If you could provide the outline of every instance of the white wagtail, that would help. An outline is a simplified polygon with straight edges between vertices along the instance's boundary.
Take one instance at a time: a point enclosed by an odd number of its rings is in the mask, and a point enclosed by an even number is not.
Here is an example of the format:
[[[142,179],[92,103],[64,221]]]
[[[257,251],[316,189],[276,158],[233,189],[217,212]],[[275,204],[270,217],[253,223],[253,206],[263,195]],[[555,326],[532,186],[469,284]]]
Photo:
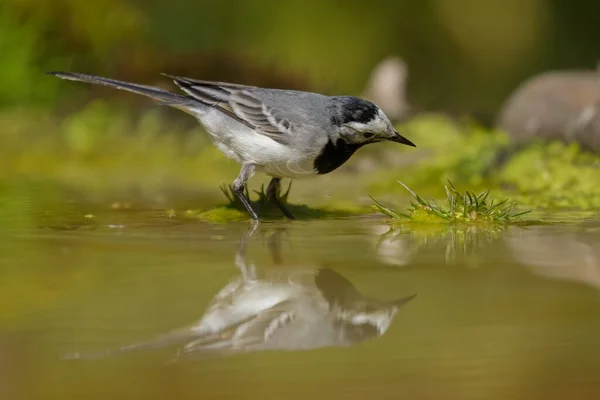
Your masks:
[[[237,84],[205,81],[165,75],[173,80],[187,95],[178,94],[159,88],[84,74],[61,72],[48,72],[60,78],[108,86],[150,97],[161,103],[181,110],[195,117],[208,132],[216,145],[224,154],[242,165],[241,171],[233,183],[233,190],[254,220],[258,220],[258,215],[244,194],[245,183],[258,171],[272,176],[266,192],[267,196],[288,218],[293,219],[292,215],[281,203],[277,197],[282,178],[304,178],[329,173],[342,165],[361,147],[367,144],[387,140],[415,147],[413,143],[399,134],[383,111],[376,105],[366,100],[351,96],[328,96],[308,92],[262,88]]]

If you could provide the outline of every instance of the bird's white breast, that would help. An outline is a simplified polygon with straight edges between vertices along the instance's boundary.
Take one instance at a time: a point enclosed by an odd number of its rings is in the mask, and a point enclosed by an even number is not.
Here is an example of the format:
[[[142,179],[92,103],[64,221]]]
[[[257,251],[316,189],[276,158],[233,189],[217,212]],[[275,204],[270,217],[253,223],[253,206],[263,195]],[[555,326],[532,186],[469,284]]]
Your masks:
[[[256,131],[213,108],[197,111],[196,116],[212,138],[216,146],[229,158],[241,163],[252,163],[256,165],[258,171],[277,177],[298,179],[315,176],[314,161],[316,154],[282,144]]]
[[[234,291],[230,293],[229,286],[224,289],[228,293],[218,296],[208,309],[200,322],[194,329],[199,332],[203,333],[210,332],[217,332],[244,321],[250,320],[256,317],[262,313],[283,302],[296,298],[302,290],[297,286],[258,281],[244,284],[240,283],[233,285]]]

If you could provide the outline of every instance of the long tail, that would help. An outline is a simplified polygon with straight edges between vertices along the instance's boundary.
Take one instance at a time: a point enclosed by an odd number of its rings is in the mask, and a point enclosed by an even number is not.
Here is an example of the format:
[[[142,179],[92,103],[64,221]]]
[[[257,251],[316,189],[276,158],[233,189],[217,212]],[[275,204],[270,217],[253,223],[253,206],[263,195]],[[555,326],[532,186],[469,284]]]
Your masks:
[[[111,357],[116,355],[138,351],[164,348],[168,346],[185,344],[189,342],[194,343],[199,342],[198,335],[191,328],[182,328],[163,334],[161,334],[154,338],[149,340],[113,348],[87,353],[83,353],[77,352],[65,354],[60,358],[63,360],[91,360]]]
[[[163,104],[189,112],[190,108],[197,107],[201,104],[189,96],[177,94],[160,88],[143,85],[96,76],[84,74],[52,71],[47,73],[62,79],[84,82],[101,85],[116,88],[116,89],[131,92],[149,97]]]

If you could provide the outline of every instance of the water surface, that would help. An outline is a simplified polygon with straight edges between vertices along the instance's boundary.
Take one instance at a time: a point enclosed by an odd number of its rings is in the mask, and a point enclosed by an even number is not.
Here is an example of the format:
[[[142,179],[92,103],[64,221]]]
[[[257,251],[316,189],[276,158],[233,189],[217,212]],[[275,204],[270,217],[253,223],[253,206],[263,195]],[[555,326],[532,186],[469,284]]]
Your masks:
[[[550,399],[597,399],[600,389],[600,218],[587,218],[568,223],[509,229],[491,236],[477,234],[466,241],[449,234],[424,239],[410,232],[384,235],[389,229],[379,217],[367,217],[332,220],[264,223],[249,237],[249,223],[217,224],[167,217],[163,210],[101,209],[76,201],[60,206],[25,192],[4,201],[0,237],[0,399],[118,399],[271,398]],[[272,298],[283,299],[276,307],[258,312],[259,319],[244,318],[235,328],[207,337],[194,330],[216,296],[233,281],[250,286],[242,300],[225,299],[218,318],[233,318],[230,314],[268,303]],[[379,312],[394,301],[414,295],[394,312]],[[383,333],[369,326],[368,314],[381,325]]]

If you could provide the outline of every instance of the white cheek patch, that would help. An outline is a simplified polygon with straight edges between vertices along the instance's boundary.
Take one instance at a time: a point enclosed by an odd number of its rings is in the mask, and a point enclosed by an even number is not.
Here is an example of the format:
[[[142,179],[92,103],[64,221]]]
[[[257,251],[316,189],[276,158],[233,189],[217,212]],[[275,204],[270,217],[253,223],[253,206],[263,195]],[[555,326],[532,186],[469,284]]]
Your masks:
[[[379,116],[378,116],[367,124],[356,122],[351,122],[347,123],[347,126],[359,132],[365,132],[370,131],[375,133],[380,132],[387,132],[389,126],[386,120],[383,119]]]

